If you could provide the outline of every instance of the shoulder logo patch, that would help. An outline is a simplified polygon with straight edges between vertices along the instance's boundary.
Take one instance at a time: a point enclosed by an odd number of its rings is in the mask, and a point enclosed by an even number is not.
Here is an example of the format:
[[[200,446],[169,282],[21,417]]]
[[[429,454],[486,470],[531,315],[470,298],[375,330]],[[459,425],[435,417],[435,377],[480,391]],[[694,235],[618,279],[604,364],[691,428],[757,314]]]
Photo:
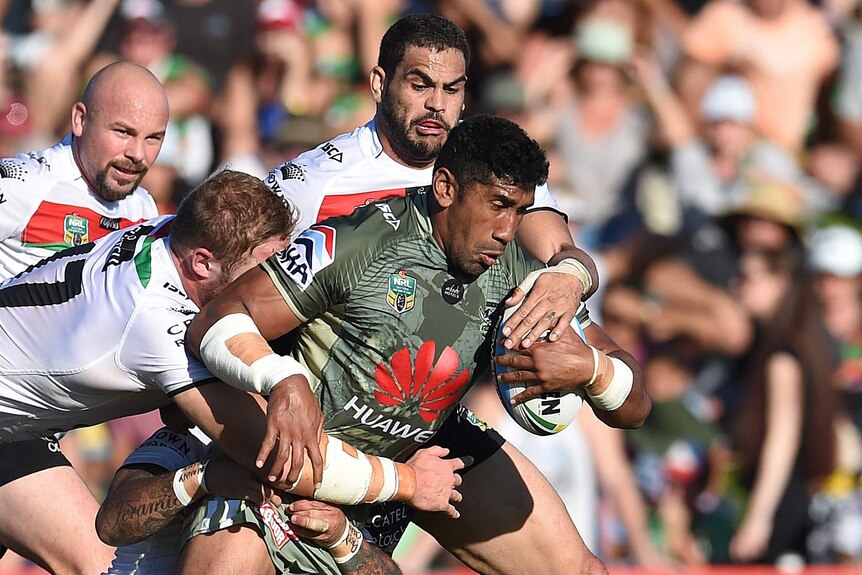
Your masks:
[[[299,287],[302,292],[310,285],[316,273],[333,263],[335,256],[336,230],[330,226],[316,225],[301,233],[290,246],[276,255],[276,259],[283,270]]]
[[[387,304],[399,314],[412,310],[415,304],[415,298],[416,280],[406,274],[405,269],[390,275],[388,281]]]
[[[386,203],[377,203],[373,205],[375,205],[383,214],[384,219],[394,230],[398,230],[400,226],[400,219],[397,218],[392,211],[390,206]]]
[[[321,150],[327,154],[328,158],[338,163],[342,163],[343,159],[343,153],[331,142],[327,142],[321,146]]]

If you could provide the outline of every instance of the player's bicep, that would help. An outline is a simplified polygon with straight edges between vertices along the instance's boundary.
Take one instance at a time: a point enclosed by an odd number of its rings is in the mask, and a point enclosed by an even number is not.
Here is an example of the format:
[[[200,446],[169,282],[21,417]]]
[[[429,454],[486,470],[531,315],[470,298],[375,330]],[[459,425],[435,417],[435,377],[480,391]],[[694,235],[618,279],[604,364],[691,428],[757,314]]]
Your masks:
[[[188,388],[213,379],[212,375],[203,364],[186,353],[185,342],[188,327],[193,317],[193,311],[180,308],[170,308],[152,307],[139,310],[124,334],[124,341],[118,353],[121,365],[151,387],[159,389],[169,396]]]

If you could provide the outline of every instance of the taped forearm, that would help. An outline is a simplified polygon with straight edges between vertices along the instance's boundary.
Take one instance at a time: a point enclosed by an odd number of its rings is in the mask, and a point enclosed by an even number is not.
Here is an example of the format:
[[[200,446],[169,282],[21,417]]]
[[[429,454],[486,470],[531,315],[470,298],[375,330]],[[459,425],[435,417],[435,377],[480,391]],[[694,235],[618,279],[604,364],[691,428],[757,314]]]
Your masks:
[[[301,375],[310,381],[310,375],[304,366],[289,356],[282,356],[275,354],[261,334],[251,317],[241,313],[234,313],[221,318],[208,329],[201,340],[200,353],[202,360],[214,375],[229,384],[246,391],[267,396],[279,382],[293,375]]]
[[[620,408],[625,402],[631,392],[633,385],[634,375],[630,367],[621,360],[610,356],[598,350],[593,346],[589,345],[593,355],[594,363],[594,369],[590,381],[584,386],[591,403],[596,407],[604,411],[613,411]]]
[[[409,465],[395,462],[390,459],[365,454],[336,438],[322,434],[320,447],[324,460],[324,467],[322,483],[318,489],[313,489],[311,461],[306,457],[299,479],[289,492],[332,503],[351,505],[363,503],[375,503],[393,500],[405,502],[412,500],[416,490],[415,472]]]

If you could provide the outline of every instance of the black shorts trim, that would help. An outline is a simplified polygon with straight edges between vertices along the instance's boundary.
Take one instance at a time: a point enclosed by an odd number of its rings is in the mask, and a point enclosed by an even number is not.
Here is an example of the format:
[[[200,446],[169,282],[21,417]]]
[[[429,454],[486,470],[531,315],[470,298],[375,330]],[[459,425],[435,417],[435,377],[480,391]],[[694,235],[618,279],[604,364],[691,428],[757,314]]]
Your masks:
[[[58,441],[53,438],[35,438],[35,439],[4,443],[0,443],[0,487],[21,478],[49,468],[71,465],[62,453]]]

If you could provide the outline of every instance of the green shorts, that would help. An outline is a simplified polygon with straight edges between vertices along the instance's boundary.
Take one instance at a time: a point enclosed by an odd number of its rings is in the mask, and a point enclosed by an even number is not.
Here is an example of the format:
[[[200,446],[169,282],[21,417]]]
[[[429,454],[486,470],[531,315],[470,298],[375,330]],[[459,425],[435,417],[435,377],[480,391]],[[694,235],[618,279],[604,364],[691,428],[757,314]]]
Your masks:
[[[259,506],[245,501],[229,500],[219,496],[209,496],[199,501],[197,506],[188,514],[184,524],[183,537],[184,544],[197,535],[205,534],[240,525],[247,525],[255,528],[264,540],[270,557],[277,573],[293,575],[318,574],[327,575],[340,575],[337,565],[329,553],[312,541],[299,538],[289,525],[285,506],[277,507],[269,503]]]

